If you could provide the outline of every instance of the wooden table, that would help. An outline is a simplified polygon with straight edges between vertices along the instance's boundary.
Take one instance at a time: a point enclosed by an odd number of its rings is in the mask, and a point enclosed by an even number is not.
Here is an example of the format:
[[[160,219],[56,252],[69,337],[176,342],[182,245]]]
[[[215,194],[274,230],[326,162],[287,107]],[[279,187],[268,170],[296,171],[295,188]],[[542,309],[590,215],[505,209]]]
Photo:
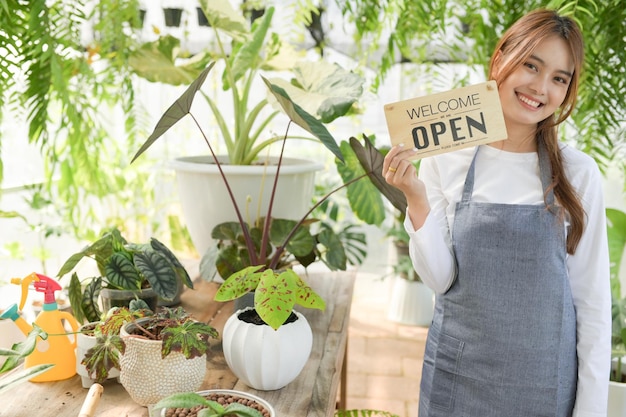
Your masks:
[[[249,392],[267,400],[275,407],[278,417],[313,417],[332,416],[336,407],[337,395],[341,384],[340,408],[345,408],[346,359],[347,337],[351,303],[355,276],[351,272],[311,273],[305,280],[326,300],[326,311],[299,308],[311,325],[313,332],[313,346],[311,355],[301,374],[292,382],[282,389],[273,391],[258,391],[250,388],[234,376],[226,364],[221,347],[221,339],[212,343],[211,354],[207,361],[208,372],[200,389],[233,389]],[[0,396],[0,417],[77,417],[88,390],[82,387],[78,375],[67,380],[55,382],[37,383],[26,382]],[[218,303],[212,300],[219,284],[196,281],[194,290],[186,290],[181,297],[181,305],[199,320],[209,323],[221,332],[226,321],[233,311],[233,303]],[[108,381],[104,384],[104,392],[96,411],[96,417],[145,417],[149,416],[147,408],[134,403],[122,386],[113,381]]]

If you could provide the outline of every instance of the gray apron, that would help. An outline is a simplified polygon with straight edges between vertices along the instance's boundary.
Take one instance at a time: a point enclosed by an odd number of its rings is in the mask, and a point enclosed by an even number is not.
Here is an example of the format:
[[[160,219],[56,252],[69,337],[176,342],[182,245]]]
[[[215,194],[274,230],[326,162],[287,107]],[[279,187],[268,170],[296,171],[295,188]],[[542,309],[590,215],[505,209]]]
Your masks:
[[[544,205],[519,205],[472,202],[476,154],[468,171],[461,201],[457,204],[452,239],[459,274],[448,292],[437,297],[434,317],[427,340],[421,384],[419,417],[537,417],[541,416],[562,417],[571,416],[575,400],[577,380],[576,329],[575,313],[566,266],[566,239],[563,219],[556,213],[554,193],[548,193],[547,202],[552,211]],[[542,185],[545,192],[550,183],[551,171],[546,152],[541,144],[538,151]]]

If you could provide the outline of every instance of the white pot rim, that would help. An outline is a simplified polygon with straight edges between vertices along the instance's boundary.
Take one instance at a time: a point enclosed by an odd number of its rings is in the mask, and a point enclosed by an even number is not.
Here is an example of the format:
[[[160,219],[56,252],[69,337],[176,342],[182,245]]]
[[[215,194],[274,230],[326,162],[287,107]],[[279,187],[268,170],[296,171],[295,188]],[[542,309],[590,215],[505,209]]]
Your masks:
[[[269,402],[262,398],[256,395],[246,392],[237,390],[227,389],[211,389],[198,391],[196,393],[200,395],[205,396],[211,394],[223,394],[228,395],[239,396],[247,399],[252,400],[260,404],[270,412],[270,417],[276,417],[276,413],[274,408]],[[165,416],[166,409],[162,409],[160,416]]]
[[[238,320],[243,322],[247,324],[251,324],[240,319],[239,316],[242,313],[251,310],[255,310],[255,307],[249,306],[248,307],[242,308],[234,312],[233,314],[237,319]],[[298,311],[294,309],[291,311],[297,316],[298,320],[303,320],[308,322],[303,314]],[[281,325],[280,327],[281,327],[294,323],[295,321],[294,322]],[[262,325],[265,326],[270,327],[270,326],[266,323]]]
[[[218,172],[217,167],[213,162],[213,158],[209,155],[200,155],[196,156],[180,157],[169,162],[169,167],[179,171],[196,173],[207,172]],[[304,159],[283,157],[281,168],[281,173],[288,174],[295,174],[321,170],[323,165],[313,161]],[[260,174],[267,172],[272,173],[276,171],[276,165],[233,165],[223,164],[222,169],[230,175],[239,175]],[[227,160],[227,156],[217,155],[220,162]],[[276,157],[270,157],[269,161],[273,162],[279,159]]]

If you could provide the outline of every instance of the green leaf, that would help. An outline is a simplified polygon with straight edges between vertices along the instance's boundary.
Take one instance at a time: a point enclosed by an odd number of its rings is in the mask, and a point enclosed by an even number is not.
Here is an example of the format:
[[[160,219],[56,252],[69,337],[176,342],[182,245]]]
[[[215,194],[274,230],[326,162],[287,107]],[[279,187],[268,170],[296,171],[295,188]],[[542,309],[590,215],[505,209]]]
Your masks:
[[[173,394],[161,400],[154,405],[155,410],[161,409],[172,408],[192,408],[196,406],[208,405],[208,400],[203,396],[194,392],[190,392],[186,393],[181,393]]]
[[[297,279],[296,282],[297,290],[296,299],[296,303],[304,307],[309,308],[313,308],[321,310],[325,310],[325,303],[323,299],[296,274]]]
[[[324,227],[316,237],[319,243],[325,247],[324,251],[321,258],[331,270],[345,270],[347,266],[347,257],[342,242],[337,234],[329,227]]]
[[[339,159],[343,161],[343,156],[334,138],[322,123],[313,116],[308,113],[301,107],[292,101],[284,89],[270,82],[264,77],[262,77],[265,83],[268,87],[273,95],[276,99],[287,116],[296,124],[317,138]]]
[[[65,262],[57,274],[57,277],[61,277],[73,270],[74,268],[83,257],[87,256],[87,251],[81,251],[70,256]]]
[[[387,183],[384,178],[382,172],[384,157],[381,152],[376,149],[367,136],[363,135],[365,147],[354,137],[350,137],[350,144],[356,155],[371,181],[378,189],[392,204],[400,213],[405,213],[407,206],[406,198],[401,191]]]
[[[155,41],[145,43],[139,48],[131,53],[129,57],[129,65],[138,75],[152,82],[159,82],[176,86],[189,84],[203,71],[211,60],[211,56],[205,52],[198,53],[187,59],[183,59],[179,56],[180,50],[180,40],[170,35],[167,35]]]
[[[154,251],[136,252],[134,258],[135,265],[150,284],[154,291],[162,298],[166,300],[173,300],[177,294],[178,288],[178,277],[172,265],[167,258],[162,253]]]
[[[214,65],[214,62],[211,62],[190,85],[187,89],[166,111],[161,117],[157,123],[152,133],[131,160],[131,164],[136,159],[144,152],[159,138],[181,119],[189,113],[196,93],[198,92],[205,80],[208,74]]]
[[[35,349],[38,337],[45,341],[48,337],[48,334],[42,329],[38,325],[34,324],[32,329],[27,336],[26,339],[13,345],[7,358],[0,368],[0,374],[12,370],[19,364],[20,360],[31,354]]]
[[[248,39],[250,30],[248,22],[243,18],[242,14],[235,11],[230,2],[218,0],[200,0],[200,5],[211,27],[222,31],[237,41],[244,41]]]
[[[90,377],[101,383],[107,379],[111,370],[115,368],[120,369],[120,353],[124,354],[125,346],[121,338],[116,334],[102,335],[97,337],[96,344],[86,352],[85,356],[82,361],[89,373]]]
[[[54,364],[40,364],[20,371],[4,377],[0,379],[0,394],[1,394],[13,388],[17,385],[43,373],[54,366]]]
[[[305,61],[298,62],[294,67],[293,71],[296,78],[290,82],[283,79],[272,79],[271,82],[284,89],[293,102],[297,103],[308,113],[318,118],[324,123],[328,123],[348,113],[354,104],[362,96],[364,79],[355,73],[347,71],[336,64],[322,60],[317,62]]]
[[[234,402],[225,407],[225,411],[224,416],[233,415],[240,417],[263,417],[263,415],[257,410],[249,407],[237,402]]]
[[[293,270],[288,270],[280,274],[276,274],[271,270],[267,270],[262,273],[260,281],[256,289],[254,301],[255,308],[262,320],[275,330],[279,328],[288,318],[292,312],[296,296],[298,275]]]
[[[619,273],[621,266],[622,258],[626,244],[626,213],[619,210],[609,208],[606,209],[607,223],[607,233],[609,248],[610,270],[611,280],[618,279]]]
[[[211,235],[213,239],[221,240],[225,240],[236,241],[242,233],[242,229],[239,222],[226,222],[216,225],[213,229]]]
[[[369,224],[379,226],[385,221],[387,214],[382,196],[380,192],[368,177],[347,185],[347,196],[352,210],[357,218]],[[345,157],[345,163],[336,163],[337,170],[345,184],[367,173],[366,172],[352,148],[347,142],[343,141],[340,146]]]
[[[286,250],[296,256],[305,256],[310,253],[311,253],[315,246],[315,240],[307,227],[301,225],[286,245]],[[285,219],[272,219],[270,227],[270,241],[277,247],[281,246],[291,231],[298,223],[297,221]]]
[[[214,298],[217,301],[229,301],[240,297],[247,293],[255,290],[259,283],[261,274],[257,272],[263,268],[263,264],[258,266],[251,266],[243,269],[235,273],[228,277],[218,290]]]
[[[26,217],[15,211],[6,211],[0,210],[0,218],[20,218],[26,222],[28,222],[27,221]],[[1,176],[0,179],[1,181]]]
[[[209,346],[209,338],[218,338],[218,332],[211,326],[205,323],[193,321],[185,321],[182,325],[174,327],[167,327],[160,333],[163,338],[162,355],[163,359],[173,351],[181,353],[188,359],[200,357],[208,352]]]
[[[155,238],[151,238],[150,243],[152,248],[156,251],[162,254],[170,263],[173,267],[177,275],[181,282],[189,288],[193,290],[193,283],[187,271],[174,254],[168,247],[161,242]]]
[[[99,308],[98,299],[101,289],[101,285],[102,281],[101,277],[91,278],[89,283],[85,287],[80,303],[81,309],[85,319],[89,322],[99,321],[101,317],[102,313]],[[74,305],[72,302],[70,297],[70,301],[73,307]],[[77,321],[80,320],[76,314]],[[72,278],[73,279],[75,274],[74,274]]]
[[[243,77],[248,70],[252,68],[258,68],[262,60],[262,50],[265,38],[270,26],[274,11],[274,7],[268,7],[259,23],[255,22],[254,32],[251,39],[242,44],[233,59],[232,64],[232,75],[235,82]],[[225,73],[223,78],[224,84],[224,89],[228,88],[228,80]]]
[[[117,252],[112,255],[105,266],[105,274],[107,282],[111,284],[115,288],[129,290],[140,290],[141,278],[138,271],[135,266],[125,253]]]

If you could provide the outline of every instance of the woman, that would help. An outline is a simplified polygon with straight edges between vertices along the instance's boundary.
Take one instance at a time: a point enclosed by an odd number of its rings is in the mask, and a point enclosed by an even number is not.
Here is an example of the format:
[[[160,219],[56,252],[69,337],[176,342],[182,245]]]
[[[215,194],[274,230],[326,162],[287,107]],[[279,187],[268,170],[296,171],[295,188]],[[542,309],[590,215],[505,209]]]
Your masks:
[[[409,160],[415,156],[415,150],[396,145],[387,155],[382,170],[387,182],[400,189],[409,201],[405,226],[411,238],[410,252],[416,272],[438,295],[426,346],[420,396],[420,417],[453,416],[458,417],[605,416],[610,356],[611,322],[608,255],[605,215],[600,172],[591,157],[557,141],[557,125],[567,118],[574,107],[583,58],[581,31],[572,20],[547,10],[536,10],[521,18],[503,35],[490,61],[490,79],[496,80],[508,134],[507,140],[427,158],[421,162],[419,179]]]

